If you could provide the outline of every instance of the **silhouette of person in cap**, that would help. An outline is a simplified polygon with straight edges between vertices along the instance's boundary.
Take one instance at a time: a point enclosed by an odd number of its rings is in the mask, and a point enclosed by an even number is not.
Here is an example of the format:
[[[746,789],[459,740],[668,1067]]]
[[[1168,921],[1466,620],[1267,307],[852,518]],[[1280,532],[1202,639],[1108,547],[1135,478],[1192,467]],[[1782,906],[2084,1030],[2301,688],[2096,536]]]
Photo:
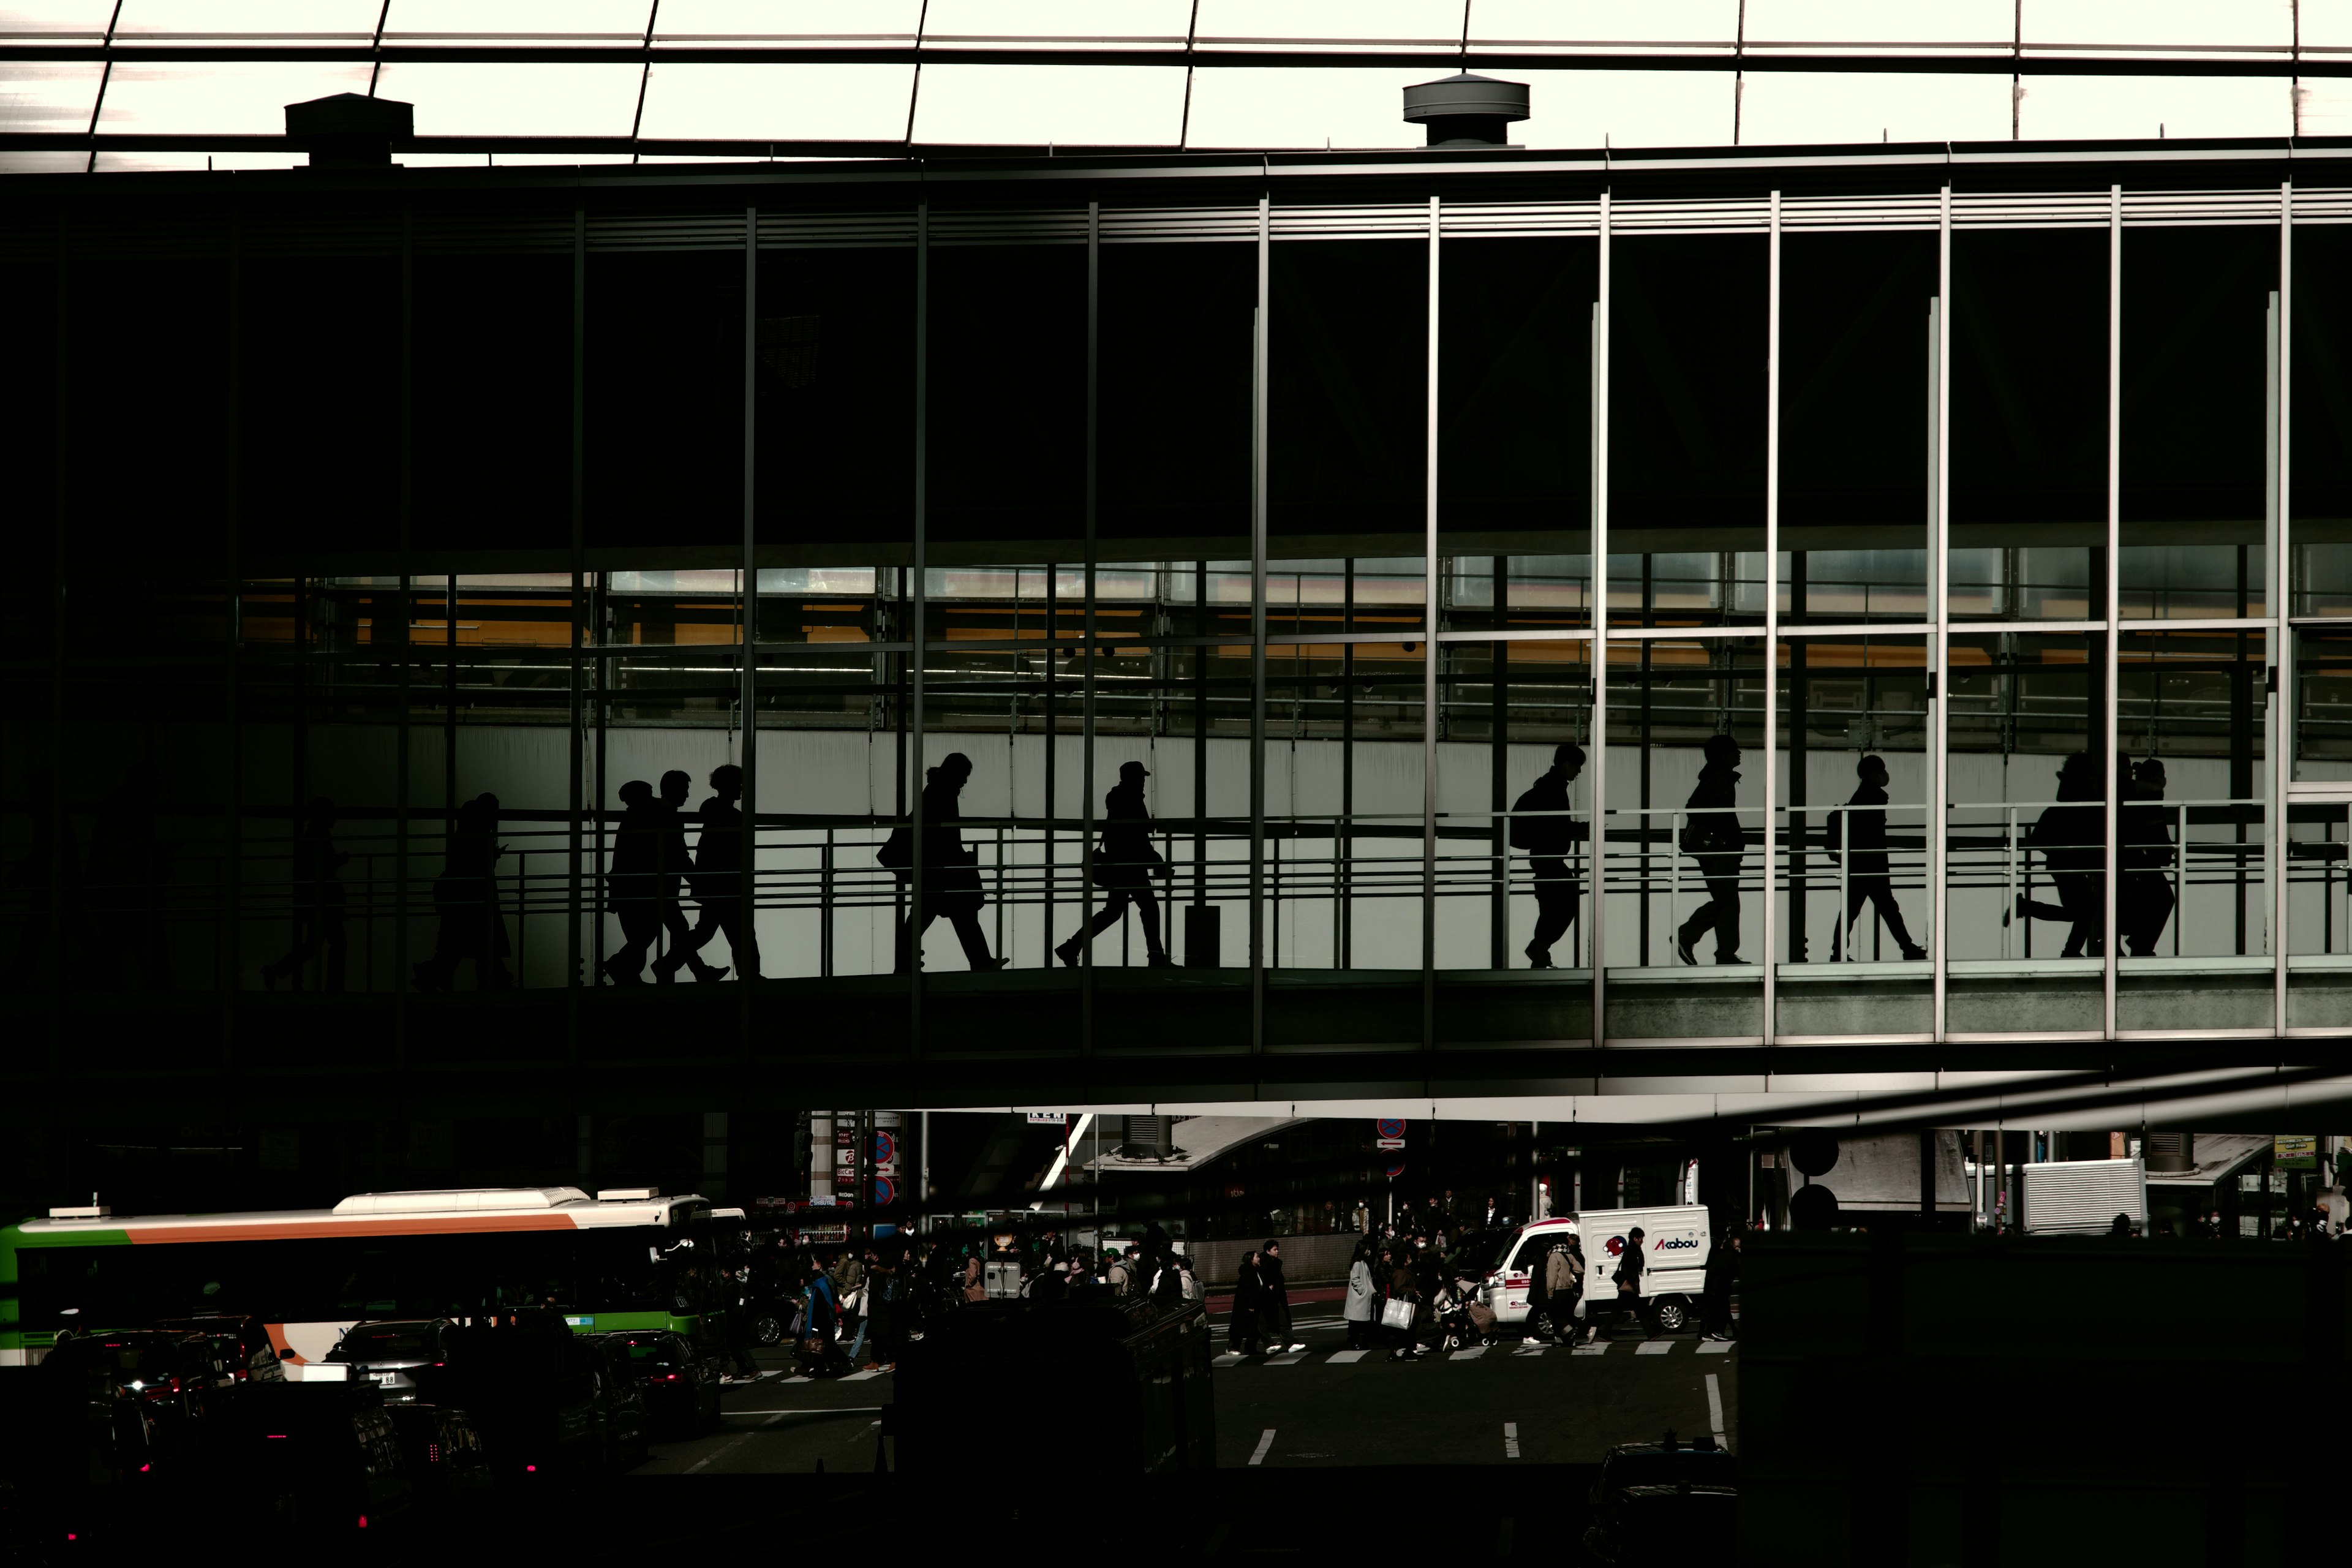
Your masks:
[[[1146,940],[1149,964],[1154,968],[1172,965],[1163,942],[1156,898],[1150,886],[1150,877],[1168,875],[1166,863],[1150,841],[1150,817],[1143,783],[1150,774],[1139,761],[1129,761],[1120,766],[1119,782],[1105,794],[1105,826],[1093,863],[1092,880],[1110,895],[1088,923],[1054,951],[1066,966],[1075,967],[1093,938],[1118,924],[1130,905],[1138,910]]]

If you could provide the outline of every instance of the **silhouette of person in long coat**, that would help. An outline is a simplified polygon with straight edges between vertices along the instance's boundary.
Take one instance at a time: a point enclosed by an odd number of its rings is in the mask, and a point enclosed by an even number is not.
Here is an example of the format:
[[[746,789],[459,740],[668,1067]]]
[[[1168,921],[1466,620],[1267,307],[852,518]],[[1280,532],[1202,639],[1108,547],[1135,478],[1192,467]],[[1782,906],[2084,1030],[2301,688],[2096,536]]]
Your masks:
[[[642,984],[646,956],[661,931],[657,894],[661,875],[662,807],[646,780],[624,782],[617,793],[625,809],[615,830],[606,885],[625,943],[604,962],[600,971],[612,984],[626,985]]]
[[[2162,933],[2175,914],[2175,897],[2169,872],[2179,850],[2172,835],[2172,814],[2162,806],[2168,776],[2161,760],[2151,757],[2131,768],[2126,792],[2118,816],[2119,859],[2124,868],[2118,889],[2117,924],[2129,952],[2136,956],[2156,955]]]
[[[992,957],[977,916],[985,902],[975,854],[963,847],[959,827],[958,796],[973,771],[971,761],[961,752],[951,752],[937,766],[928,769],[921,798],[923,826],[921,848],[922,883],[920,905],[900,928],[895,972],[908,973],[916,966],[915,955],[923,933],[933,921],[944,917],[950,921],[972,970],[1002,969],[1010,960]],[[899,871],[902,879],[911,881],[910,872]]]
[[[1119,783],[1105,794],[1106,823],[1094,861],[1093,880],[1110,895],[1087,924],[1055,950],[1065,966],[1076,967],[1082,947],[1119,922],[1130,904],[1138,910],[1145,935],[1150,966],[1169,968],[1172,962],[1166,953],[1150,877],[1169,874],[1166,863],[1150,841],[1150,817],[1143,781],[1150,775],[1139,760],[1121,764]]]
[[[337,812],[332,801],[323,796],[311,799],[293,849],[293,942],[287,953],[260,971],[266,988],[274,991],[281,980],[299,979],[301,967],[323,951],[322,990],[342,992],[347,984],[347,939],[344,922],[345,895],[337,871],[350,858],[335,848],[332,836]]]
[[[1886,788],[1890,775],[1882,757],[1873,754],[1863,757],[1857,764],[1858,785],[1843,809],[1834,815],[1828,832],[1829,848],[1845,857],[1847,894],[1843,941],[1835,946],[1849,961],[1856,957],[1854,930],[1861,910],[1869,904],[1895,938],[1903,959],[1914,961],[1927,958],[1927,952],[1911,939],[1894,891],[1888,856],[1889,840],[1884,807],[1890,802]]]
[[[691,776],[679,769],[664,773],[657,802],[657,867],[651,885],[659,924],[669,935],[668,950],[652,964],[657,983],[671,984],[678,967],[690,966],[698,981],[716,981],[726,971],[713,968],[698,956],[698,946],[679,900],[681,879],[693,871],[695,863],[686,846],[682,809],[691,789]]]
[[[716,934],[724,934],[740,973],[746,979],[757,978],[761,969],[756,936],[744,931],[741,917],[741,874],[743,867],[743,814],[739,805],[742,790],[742,771],[731,763],[714,769],[709,778],[713,794],[697,811],[701,828],[688,884],[699,904],[698,921],[679,952],[698,952]],[[714,980],[724,976],[727,968],[705,966],[696,972],[698,979]]]
[[[1733,736],[1720,733],[1708,737],[1705,749],[1706,763],[1685,805],[1690,812],[1679,847],[1696,860],[1709,898],[1684,921],[1675,937],[1676,953],[1685,964],[1697,964],[1693,944],[1712,929],[1717,963],[1738,963],[1740,905],[1739,879],[1746,841],[1735,811],[1740,750]]]
[[[510,950],[494,879],[496,862],[508,851],[497,840],[499,803],[497,795],[487,792],[460,806],[447,848],[443,874],[434,883],[434,900],[440,917],[436,951],[431,959],[412,965],[413,981],[421,991],[450,990],[458,963],[470,959],[474,963],[478,988],[506,988],[514,983],[504,961]]]
[[[2081,752],[2068,755],[2057,774],[2056,804],[2044,810],[2026,836],[2027,846],[2042,850],[2059,898],[2055,906],[2020,896],[2014,913],[2021,919],[2063,920],[2071,928],[2061,957],[2103,956],[2105,914],[2105,780],[2097,753]]]

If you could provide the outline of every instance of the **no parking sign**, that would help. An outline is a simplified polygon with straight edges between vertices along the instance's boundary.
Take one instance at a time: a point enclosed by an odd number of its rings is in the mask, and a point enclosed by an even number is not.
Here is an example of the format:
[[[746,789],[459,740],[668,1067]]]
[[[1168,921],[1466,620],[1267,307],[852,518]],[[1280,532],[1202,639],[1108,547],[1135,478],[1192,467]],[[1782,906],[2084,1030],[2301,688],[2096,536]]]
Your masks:
[[[1383,1118],[1375,1121],[1378,1147],[1384,1150],[1403,1149],[1406,1145],[1406,1121],[1402,1119]]]

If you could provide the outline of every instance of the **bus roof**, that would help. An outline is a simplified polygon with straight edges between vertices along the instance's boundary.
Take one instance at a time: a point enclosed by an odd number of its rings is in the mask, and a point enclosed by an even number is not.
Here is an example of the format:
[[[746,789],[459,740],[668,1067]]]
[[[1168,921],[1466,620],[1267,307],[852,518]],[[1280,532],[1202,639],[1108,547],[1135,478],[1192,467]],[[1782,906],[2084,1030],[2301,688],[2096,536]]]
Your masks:
[[[698,1194],[600,1200],[571,1186],[547,1188],[436,1190],[353,1194],[329,1210],[295,1210],[202,1215],[116,1215],[89,1218],[28,1218],[16,1226],[20,1245],[62,1245],[80,1238],[140,1244],[541,1230],[564,1230],[671,1225],[709,1202]]]

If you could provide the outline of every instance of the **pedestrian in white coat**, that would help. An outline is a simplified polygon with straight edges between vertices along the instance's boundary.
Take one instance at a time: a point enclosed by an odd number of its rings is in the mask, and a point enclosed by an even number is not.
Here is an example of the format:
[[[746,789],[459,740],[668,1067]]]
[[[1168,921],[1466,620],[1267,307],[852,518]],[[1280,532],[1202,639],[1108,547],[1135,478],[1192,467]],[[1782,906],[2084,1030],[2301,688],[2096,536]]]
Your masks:
[[[1370,1243],[1367,1240],[1359,1243],[1349,1270],[1344,1310],[1350,1349],[1368,1348],[1371,1329],[1379,1317],[1379,1291],[1374,1280],[1370,1265]]]

